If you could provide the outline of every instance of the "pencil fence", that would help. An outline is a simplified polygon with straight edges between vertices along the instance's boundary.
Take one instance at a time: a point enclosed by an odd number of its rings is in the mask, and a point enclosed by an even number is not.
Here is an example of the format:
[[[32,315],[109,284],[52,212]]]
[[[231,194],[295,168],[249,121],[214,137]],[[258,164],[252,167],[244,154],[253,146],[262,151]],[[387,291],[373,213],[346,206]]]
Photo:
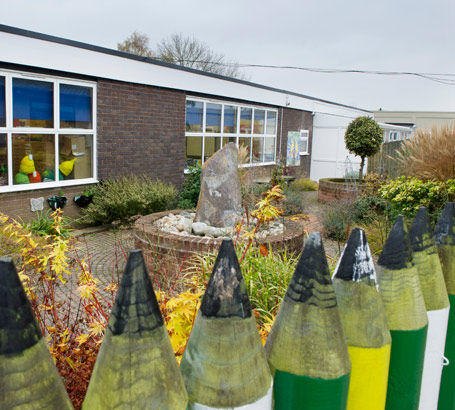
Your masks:
[[[180,366],[176,362],[141,251],[131,251],[83,405],[84,409],[144,408],[153,409],[249,409],[380,410],[447,410],[455,408],[455,226],[455,205],[448,202],[433,234],[425,208],[419,211],[408,233],[403,217],[397,218],[375,268],[365,233],[357,228],[353,230],[331,278],[320,234],[314,232],[309,235],[264,348],[261,343],[244,282],[232,242],[226,239],[222,243]],[[72,407],[46,345],[11,259],[3,257],[0,261],[0,408],[68,409]]]

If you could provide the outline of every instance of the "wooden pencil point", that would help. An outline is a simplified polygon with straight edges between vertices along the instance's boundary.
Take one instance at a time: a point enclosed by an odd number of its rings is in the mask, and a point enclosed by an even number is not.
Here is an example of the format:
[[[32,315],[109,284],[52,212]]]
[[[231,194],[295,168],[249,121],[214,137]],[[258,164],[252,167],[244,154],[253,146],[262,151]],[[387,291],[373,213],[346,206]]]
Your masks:
[[[188,342],[180,367],[189,397],[190,409],[210,408],[272,409],[272,379],[250,304],[244,281],[233,245],[231,240],[224,240],[222,244]]]
[[[0,258],[0,407],[5,409],[14,408],[29,408],[57,410],[73,409],[71,403],[44,339],[11,258]]]
[[[307,240],[286,293],[285,297],[297,302],[313,304],[321,307],[328,308],[336,307],[336,299],[334,292],[327,292],[325,288],[328,286],[331,288],[331,284],[330,273],[320,233],[316,232],[312,232]]]
[[[120,335],[126,333],[132,334],[150,331],[164,324],[157,300],[142,256],[141,251],[135,250],[130,252],[127,263],[110,317],[108,326],[113,335]]]
[[[376,275],[372,258],[365,233],[361,228],[354,228],[351,233],[339,261],[334,273],[334,278],[341,279],[347,281],[359,281],[367,278],[376,281]]]
[[[142,255],[141,251],[131,251],[116,298],[83,405],[83,409],[146,408],[166,408],[180,410],[186,409],[188,399],[170,341]]]
[[[395,270],[404,268],[412,263],[412,250],[408,234],[405,228],[404,219],[403,215],[399,215],[396,220],[391,230],[381,253],[378,260],[378,264],[386,268]]]
[[[19,353],[36,344],[42,337],[40,329],[21,283],[12,259],[8,258],[0,258],[0,319],[0,355]]]
[[[205,317],[213,317],[224,318],[236,316],[243,318],[251,317],[252,311],[246,288],[239,264],[232,241],[226,238],[222,243],[214,266],[213,271],[208,283],[207,288],[202,300],[200,310]]]

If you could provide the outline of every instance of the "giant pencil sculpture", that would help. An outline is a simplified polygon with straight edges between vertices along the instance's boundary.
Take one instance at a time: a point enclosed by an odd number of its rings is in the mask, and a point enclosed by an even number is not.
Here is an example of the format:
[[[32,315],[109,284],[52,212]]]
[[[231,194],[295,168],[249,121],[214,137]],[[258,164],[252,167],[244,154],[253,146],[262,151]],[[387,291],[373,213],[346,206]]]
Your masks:
[[[455,410],[455,203],[447,203],[434,230],[434,236],[440,259],[450,304],[449,322],[447,332],[444,355],[448,360],[447,366],[443,368],[439,395],[438,410]]]
[[[409,231],[409,236],[413,252],[413,262],[418,273],[428,317],[428,330],[419,407],[420,410],[435,410],[437,407],[442,369],[442,358],[444,350],[449,312],[449,302],[443,274],[428,214],[425,207],[421,207],[418,212]]]
[[[84,409],[160,409],[185,410],[187,405],[187,395],[155,295],[142,255],[140,251],[132,251],[129,256],[102,345],[94,369],[83,406]]]
[[[272,401],[272,379],[255,321],[235,251],[231,240],[224,239],[221,246],[186,348],[181,363],[181,370],[189,396],[189,409],[235,408],[264,410],[271,409]]]
[[[267,341],[265,348],[274,379],[274,394],[275,410],[292,409],[342,410],[346,407],[351,365],[327,262],[321,238],[319,233],[311,233],[304,248]]]
[[[403,217],[399,216],[395,222],[378,260],[377,269],[380,290],[386,311],[387,319],[392,338],[392,344],[386,405],[386,410],[418,410],[424,358],[428,324],[424,300],[417,271],[412,263],[412,252],[407,230],[405,226]]]
[[[43,409],[56,410],[73,409],[72,405],[52,359],[11,258],[0,258],[0,409]]]
[[[352,365],[347,410],[356,410],[383,410],[385,406],[390,358],[391,340],[384,307],[381,296],[378,290],[375,270],[369,246],[364,231],[356,227],[351,233],[333,276],[333,282],[344,332],[346,339]]]

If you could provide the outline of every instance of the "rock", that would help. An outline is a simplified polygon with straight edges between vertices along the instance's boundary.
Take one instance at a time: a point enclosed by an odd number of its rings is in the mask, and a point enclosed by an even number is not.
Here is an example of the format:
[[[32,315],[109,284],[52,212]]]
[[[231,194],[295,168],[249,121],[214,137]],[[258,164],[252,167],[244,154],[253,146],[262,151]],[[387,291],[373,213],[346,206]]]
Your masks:
[[[199,222],[208,221],[209,225],[216,227],[234,227],[241,217],[241,193],[238,172],[237,149],[234,143],[229,143],[220,150],[215,153],[209,160],[204,163],[201,176],[201,191],[196,211],[195,222]]]
[[[184,227],[180,224],[177,224],[176,227],[176,229],[180,232],[184,231]]]
[[[186,211],[183,211],[179,214],[182,216],[189,219],[192,219],[191,213],[190,213]]]
[[[192,225],[192,232],[196,235],[200,235],[204,234],[208,226],[206,223],[200,222],[193,222]]]
[[[223,236],[224,232],[222,229],[210,226],[208,226],[205,232],[206,235],[209,235],[215,238],[222,236]]]
[[[193,233],[192,232],[192,226],[193,222],[192,219],[185,218],[181,218],[184,219],[180,221],[180,223],[183,227],[185,232],[189,234]]]

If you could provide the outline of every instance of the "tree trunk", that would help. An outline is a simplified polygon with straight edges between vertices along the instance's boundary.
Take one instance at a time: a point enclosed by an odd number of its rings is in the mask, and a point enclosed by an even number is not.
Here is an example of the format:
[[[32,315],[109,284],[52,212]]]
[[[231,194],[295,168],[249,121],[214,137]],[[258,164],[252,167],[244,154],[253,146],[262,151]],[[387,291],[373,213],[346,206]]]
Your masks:
[[[359,173],[359,184],[363,183],[362,182],[363,170],[365,161],[365,157],[361,157],[361,161]]]

